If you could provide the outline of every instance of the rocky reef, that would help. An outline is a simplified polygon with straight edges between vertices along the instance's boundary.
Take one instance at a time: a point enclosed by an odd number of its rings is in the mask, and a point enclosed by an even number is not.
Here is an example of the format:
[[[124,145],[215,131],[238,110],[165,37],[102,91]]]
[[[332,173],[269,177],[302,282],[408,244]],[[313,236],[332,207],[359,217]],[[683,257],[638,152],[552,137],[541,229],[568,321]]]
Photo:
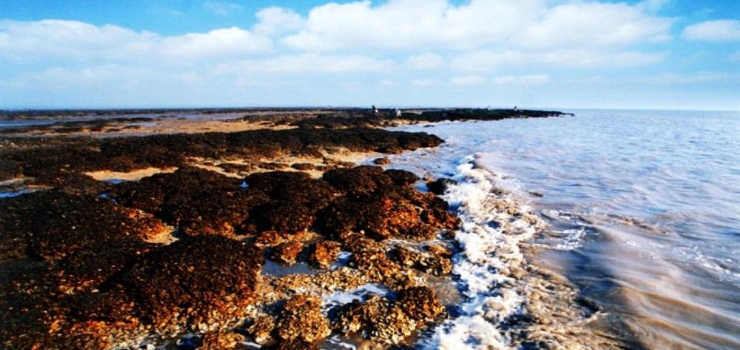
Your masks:
[[[431,192],[422,192],[413,187],[420,179],[411,172],[330,160],[326,156],[342,151],[392,153],[441,145],[442,139],[425,133],[406,133],[367,128],[380,125],[376,115],[364,119],[341,115],[332,117],[303,117],[285,121],[295,126],[287,129],[102,138],[84,137],[10,137],[0,140],[0,189],[14,194],[0,198],[0,319],[0,347],[11,349],[71,348],[135,348],[150,344],[219,349],[242,348],[251,343],[275,349],[312,349],[333,335],[366,339],[383,346],[411,344],[414,334],[446,318],[446,306],[428,282],[430,277],[450,275],[454,248],[448,239],[460,223],[444,201]],[[159,169],[133,181],[100,181],[89,174],[97,171],[130,172],[145,169]],[[266,164],[279,157],[295,157],[297,166],[277,171]],[[465,117],[465,111],[424,116],[426,120]],[[439,194],[450,180],[431,181],[428,187]],[[314,177],[300,170],[320,171]]]

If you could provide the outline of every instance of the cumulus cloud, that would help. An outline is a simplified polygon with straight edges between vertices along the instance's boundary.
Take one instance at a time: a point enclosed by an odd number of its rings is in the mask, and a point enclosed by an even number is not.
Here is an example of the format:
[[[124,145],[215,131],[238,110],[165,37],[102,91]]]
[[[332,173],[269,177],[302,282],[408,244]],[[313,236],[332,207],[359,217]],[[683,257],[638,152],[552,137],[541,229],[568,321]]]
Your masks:
[[[165,59],[171,62],[191,62],[195,60],[231,57],[269,52],[272,48],[272,41],[267,37],[258,35],[236,27],[213,30],[205,33],[190,33],[179,36],[163,36],[145,31],[139,32],[113,25],[97,26],[77,21],[59,20],[44,20],[33,22],[22,22],[6,21],[0,22],[0,57],[17,61],[67,60],[93,62],[100,60],[118,62],[137,61],[160,62]]]
[[[268,52],[271,48],[271,40],[265,37],[259,36],[245,30],[235,27],[213,30],[206,33],[192,33],[181,36],[164,38],[157,43],[159,48],[163,49],[162,54],[176,59],[193,60],[197,60],[205,58],[217,58],[221,59],[247,56],[251,54],[256,54]]]
[[[260,22],[253,27],[256,33],[267,35],[277,35],[296,31],[302,28],[305,22],[301,16],[295,12],[291,10],[278,7],[270,7],[259,11],[256,15]]]
[[[550,76],[543,74],[541,75],[531,75],[513,76],[513,75],[498,77],[494,78],[492,82],[495,84],[504,85],[542,85],[550,82]]]
[[[43,20],[34,22],[0,21],[0,34],[4,39],[0,41],[0,57],[21,60],[54,59],[76,59],[85,60],[96,57],[114,58],[124,51],[147,47],[158,37],[154,34],[149,32],[137,32],[124,28],[112,25],[96,26],[76,21],[52,20]]]
[[[469,75],[465,76],[458,76],[451,78],[450,82],[454,85],[479,85],[484,84],[486,80],[484,77],[472,75]]]
[[[444,82],[441,81],[436,79],[416,79],[412,80],[411,85],[417,87],[432,87],[444,85]]]
[[[689,40],[704,41],[735,41],[740,40],[740,20],[714,20],[699,23],[686,27],[682,33],[682,37]]]
[[[671,19],[650,15],[646,5],[630,5],[622,3],[575,2],[549,7],[545,0],[502,0],[498,1],[472,0],[456,7],[445,0],[394,0],[377,6],[368,1],[339,4],[333,3],[314,8],[306,19],[306,26],[297,33],[284,38],[283,43],[295,49],[313,51],[390,49],[395,50],[425,50],[439,48],[462,50],[476,49],[490,45],[553,47],[589,45],[603,47],[665,40],[670,37]]]
[[[430,53],[425,53],[425,54],[410,56],[406,62],[408,67],[419,70],[424,70],[440,68],[445,66],[445,60],[440,56],[436,54]]]
[[[643,42],[663,41],[669,39],[671,20],[648,15],[638,6],[632,6],[622,3],[585,3],[577,2],[556,6],[544,14],[541,21],[529,28],[521,39],[522,45],[547,47],[620,46]]]
[[[283,55],[266,59],[252,59],[236,61],[231,61],[220,65],[216,73],[223,74],[248,75],[273,76],[278,75],[285,76],[327,74],[331,74],[387,72],[395,68],[395,63],[390,60],[381,60],[359,55],[327,55],[309,53],[297,55]]]
[[[520,66],[534,64],[543,64],[554,67],[577,68],[620,67],[638,66],[658,63],[664,60],[668,53],[663,52],[649,52],[598,50],[588,49],[562,49],[543,51],[507,51],[485,50],[472,51],[458,55],[451,60],[451,67],[456,70],[485,72],[497,70],[505,66]]]
[[[646,77],[640,81],[644,82],[664,85],[667,84],[691,84],[711,82],[730,80],[730,76],[724,73],[704,72],[698,72],[700,73],[689,74],[667,73],[663,73],[647,77]]]
[[[456,70],[469,71],[491,71],[496,69],[503,65],[520,64],[526,63],[533,58],[532,55],[520,51],[506,50],[499,50],[486,49],[482,50],[476,50],[460,54],[454,57],[451,61],[451,67]]]

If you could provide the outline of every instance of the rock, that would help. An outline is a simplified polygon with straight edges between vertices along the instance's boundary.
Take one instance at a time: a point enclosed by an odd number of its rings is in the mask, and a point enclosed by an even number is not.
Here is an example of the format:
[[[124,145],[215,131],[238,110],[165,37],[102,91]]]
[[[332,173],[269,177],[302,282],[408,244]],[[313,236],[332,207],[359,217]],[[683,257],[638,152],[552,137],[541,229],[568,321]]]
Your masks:
[[[296,163],[291,165],[292,168],[298,170],[302,171],[306,171],[315,170],[317,166],[311,163]]]
[[[315,343],[329,336],[331,332],[328,319],[321,312],[321,298],[313,296],[298,295],[287,301],[280,314],[277,326],[277,331],[280,338],[285,341],[293,341],[298,340],[309,343]]]
[[[406,289],[400,292],[396,301],[395,305],[405,312],[411,319],[420,322],[432,321],[441,315],[445,313],[445,308],[442,304],[434,291],[428,287],[420,286]]]
[[[457,185],[458,181],[448,178],[440,178],[436,180],[429,182],[426,184],[429,191],[437,195],[443,195],[449,186],[453,185]]]
[[[387,157],[380,157],[382,158],[377,158],[373,160],[373,163],[377,165],[387,165],[391,163],[390,159]]]
[[[398,186],[402,186],[404,187],[412,185],[418,181],[419,177],[412,173],[408,171],[395,169],[389,169],[385,171],[384,170],[384,174],[391,178],[394,183]]]
[[[181,233],[187,235],[213,234],[218,235],[241,235],[251,233],[249,222],[253,209],[271,200],[264,192],[250,188],[242,188],[240,180],[202,169],[184,167],[171,174],[160,174],[145,178],[137,182],[126,182],[115,187],[109,195],[123,205],[134,208],[138,208],[157,215],[173,225],[179,226]]]
[[[391,238],[408,238],[422,240],[433,238],[440,229],[455,229],[460,221],[447,211],[447,203],[431,194],[421,193],[408,186],[419,178],[405,171],[390,171],[383,172],[381,168],[367,166],[350,169],[338,169],[324,173],[324,179],[347,194],[337,199],[316,215],[318,230],[329,238],[338,237],[347,232],[362,232],[369,237],[380,240]]]
[[[433,254],[434,253],[423,252],[407,247],[400,246],[393,249],[389,254],[392,258],[395,261],[406,267],[411,267],[423,272],[439,276],[449,274],[452,270],[452,263],[451,258]]]
[[[322,241],[316,243],[308,260],[315,266],[322,269],[327,269],[336,261],[339,254],[341,250],[341,244],[335,241]]]
[[[236,349],[245,339],[243,335],[237,333],[225,332],[206,332],[201,339],[201,344],[199,348],[203,349],[214,350],[219,350]]]
[[[253,337],[255,343],[262,345],[267,344],[273,341],[272,333],[275,328],[275,320],[271,316],[263,315],[256,318],[253,322],[251,326],[247,329],[247,333]]]
[[[144,246],[137,236],[146,237],[151,230],[151,222],[141,222],[129,217],[126,213],[109,201],[95,196],[85,196],[71,195],[61,191],[47,191],[29,194],[0,201],[0,236],[0,240],[3,244],[3,255],[18,257],[24,256],[28,253],[35,257],[47,260],[57,260],[69,255],[80,249],[88,248],[96,251],[112,248],[128,249],[131,253]]]
[[[289,235],[285,234],[281,234],[276,231],[272,230],[266,230],[268,231],[263,231],[258,234],[253,243],[258,247],[263,248],[273,247],[277,246],[281,244],[289,239]]]
[[[221,324],[242,317],[245,308],[255,302],[258,297],[255,293],[257,285],[260,281],[260,270],[264,262],[262,251],[250,244],[232,240],[219,236],[195,236],[185,238],[152,252],[138,261],[114,282],[125,289],[127,294],[136,301],[136,314],[147,323],[162,331],[179,329],[182,325],[194,330],[207,330],[202,325]]]
[[[349,169],[336,169],[328,171],[322,176],[323,180],[340,190],[352,196],[356,196],[373,193],[379,186],[386,186],[392,183],[392,179],[383,175],[383,168],[375,166],[360,166]]]
[[[311,179],[306,173],[288,172],[254,173],[243,180],[248,184],[250,189],[260,191],[270,196],[270,201],[254,209],[253,213],[256,226],[263,230],[275,230],[283,232],[297,232],[306,230],[313,225],[316,213],[328,205],[334,196],[336,189],[321,180]]]
[[[299,256],[303,249],[303,244],[298,241],[293,241],[285,243],[278,246],[273,250],[272,257],[274,260],[290,265],[295,264]]]
[[[317,344],[308,342],[298,339],[294,339],[292,340],[288,340],[279,342],[278,344],[268,348],[271,350],[320,350],[320,348]]]
[[[369,295],[365,301],[356,300],[338,307],[332,312],[335,316],[332,320],[332,328],[339,332],[346,334],[354,333],[377,342],[389,344],[396,344],[400,343],[415,332],[440,319],[444,314],[445,309],[432,289],[425,287],[412,287],[400,291],[397,299],[393,300],[377,295]]]

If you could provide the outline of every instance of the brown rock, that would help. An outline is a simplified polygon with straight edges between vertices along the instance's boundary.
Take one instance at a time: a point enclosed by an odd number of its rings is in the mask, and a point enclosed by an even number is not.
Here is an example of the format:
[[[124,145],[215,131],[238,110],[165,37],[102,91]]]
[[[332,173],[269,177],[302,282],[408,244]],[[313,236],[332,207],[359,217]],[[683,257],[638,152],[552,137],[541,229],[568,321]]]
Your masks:
[[[264,262],[262,251],[252,245],[218,236],[195,236],[184,238],[170,245],[154,251],[137,262],[116,281],[124,288],[129,296],[136,301],[136,312],[144,321],[162,331],[178,329],[183,326],[196,330],[206,330],[203,325],[218,324],[225,326],[226,322],[243,316],[244,309],[256,300],[255,291],[260,278],[259,273]]]
[[[244,341],[245,339],[243,335],[237,333],[225,332],[206,332],[201,339],[201,349],[215,350],[219,350],[236,349],[240,343]]]
[[[379,165],[387,165],[391,163],[390,159],[387,157],[383,157],[373,160],[373,162],[374,164]]]
[[[441,315],[445,312],[445,308],[439,300],[435,292],[429,287],[420,286],[406,289],[400,292],[395,304],[402,310],[412,319],[420,322],[431,321]]]
[[[256,318],[252,324],[247,330],[248,334],[253,337],[255,343],[262,345],[268,344],[273,341],[272,333],[275,328],[275,320],[271,317],[267,315],[263,315]]]
[[[270,247],[274,247],[280,245],[288,239],[288,235],[283,235],[273,230],[267,230],[269,231],[264,231],[258,234],[258,235],[255,239],[254,244],[258,247],[263,248]]]
[[[278,246],[273,250],[272,257],[274,260],[291,265],[295,263],[303,249],[303,243],[296,241],[292,241],[290,242],[284,243]]]
[[[337,242],[333,241],[323,241],[315,243],[312,253],[308,260],[315,266],[322,269],[328,269],[336,260],[338,256],[341,251],[341,244]]]
[[[322,315],[320,308],[321,304],[321,298],[313,296],[298,295],[287,301],[281,313],[278,321],[277,330],[279,337],[285,341],[291,341],[298,340],[310,343],[314,343],[323,339],[329,336],[331,332],[328,319]]]
[[[354,333],[377,342],[392,344],[397,344],[401,343],[418,330],[426,327],[430,323],[438,319],[444,312],[444,308],[439,301],[436,295],[431,289],[424,287],[413,287],[401,291],[397,300],[392,301],[385,297],[375,295],[371,295],[364,301],[355,300],[347,304],[338,307],[333,311],[335,316],[332,321],[332,328],[344,334]]]
[[[400,246],[390,251],[389,254],[392,258],[395,261],[406,267],[411,267],[423,272],[438,275],[444,275],[449,274],[452,270],[452,262],[450,256],[447,257],[433,254],[428,252],[423,252],[413,248]]]
[[[310,163],[294,163],[296,164],[292,164],[291,167],[297,170],[304,171],[316,170],[316,166],[314,164]]]

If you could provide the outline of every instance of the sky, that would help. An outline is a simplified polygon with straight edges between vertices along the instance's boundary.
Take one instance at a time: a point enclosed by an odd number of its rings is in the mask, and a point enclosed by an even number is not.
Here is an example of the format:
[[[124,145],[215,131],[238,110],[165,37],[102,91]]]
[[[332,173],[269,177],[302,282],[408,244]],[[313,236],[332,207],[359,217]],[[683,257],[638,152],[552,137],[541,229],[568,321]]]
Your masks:
[[[382,1],[192,0],[0,0],[0,109],[240,107],[370,107],[478,107],[727,110],[740,111],[740,0],[386,0]]]

